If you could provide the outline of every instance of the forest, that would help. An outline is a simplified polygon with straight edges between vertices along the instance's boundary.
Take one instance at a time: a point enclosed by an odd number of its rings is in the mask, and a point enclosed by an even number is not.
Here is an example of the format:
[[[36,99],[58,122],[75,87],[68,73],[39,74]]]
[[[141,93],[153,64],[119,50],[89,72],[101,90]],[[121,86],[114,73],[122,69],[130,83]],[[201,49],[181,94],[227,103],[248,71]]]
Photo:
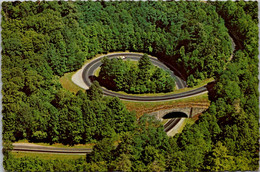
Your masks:
[[[124,61],[120,58],[116,58],[110,59],[106,58],[106,57],[102,59],[102,64],[99,75],[97,79],[100,85],[112,90],[117,91],[123,91],[127,93],[141,94],[144,93],[157,93],[164,92],[164,93],[173,91],[175,86],[175,82],[174,78],[170,74],[170,73],[152,64],[147,54],[145,54],[139,59],[138,64],[134,64],[133,62],[129,61]]]
[[[18,2],[20,1],[2,3],[2,92],[2,101],[4,156],[4,168],[8,171],[106,171],[110,170],[133,171],[193,171],[198,170],[211,171],[252,171],[258,169],[259,155],[259,130],[258,116],[259,112],[258,73],[258,1],[242,1],[210,2],[206,3],[181,1],[175,2],[152,1],[142,2],[130,2],[126,1],[114,2],[98,1],[100,2],[82,1],[72,2],[56,1]],[[209,92],[211,104],[208,110],[199,117],[194,125],[186,125],[183,132],[169,138],[163,130],[162,124],[149,116],[145,115],[138,119],[134,112],[129,112],[121,101],[117,98],[103,96],[98,82],[94,82],[90,89],[85,92],[81,91],[75,94],[63,89],[58,78],[68,72],[79,70],[86,59],[90,59],[97,54],[126,50],[146,53],[173,64],[183,73],[188,85],[192,86],[207,78],[214,77],[215,81],[214,89]],[[34,142],[59,143],[71,145],[82,143],[96,143],[91,154],[86,155],[85,159],[71,160],[50,160],[34,159],[29,157],[21,158],[14,158],[8,149],[12,142],[24,139]],[[230,36],[234,39],[236,50],[232,52]]]

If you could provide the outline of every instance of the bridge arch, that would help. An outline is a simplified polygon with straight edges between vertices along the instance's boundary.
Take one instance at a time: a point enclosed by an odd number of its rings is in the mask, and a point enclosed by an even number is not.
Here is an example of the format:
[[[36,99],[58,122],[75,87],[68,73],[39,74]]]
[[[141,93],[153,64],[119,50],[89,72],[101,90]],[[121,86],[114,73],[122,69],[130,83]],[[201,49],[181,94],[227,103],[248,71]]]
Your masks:
[[[175,112],[170,112],[166,114],[161,118],[165,119],[178,118],[188,118],[189,117],[186,113],[178,111],[173,111]]]

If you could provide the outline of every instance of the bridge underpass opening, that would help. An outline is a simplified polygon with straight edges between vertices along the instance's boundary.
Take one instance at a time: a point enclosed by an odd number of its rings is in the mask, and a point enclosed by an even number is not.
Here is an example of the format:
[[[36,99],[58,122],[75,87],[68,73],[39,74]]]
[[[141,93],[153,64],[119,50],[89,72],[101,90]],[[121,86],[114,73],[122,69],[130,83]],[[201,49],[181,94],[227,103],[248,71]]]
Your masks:
[[[188,118],[188,115],[186,113],[180,112],[171,112],[163,116],[163,119],[180,118],[184,118],[182,117],[187,118]]]

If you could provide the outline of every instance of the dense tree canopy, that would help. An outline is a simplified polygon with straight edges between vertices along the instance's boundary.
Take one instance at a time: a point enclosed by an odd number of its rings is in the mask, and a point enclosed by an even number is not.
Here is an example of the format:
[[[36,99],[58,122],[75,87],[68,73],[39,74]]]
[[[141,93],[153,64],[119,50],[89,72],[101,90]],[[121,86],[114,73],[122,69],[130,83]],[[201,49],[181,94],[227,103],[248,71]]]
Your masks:
[[[256,170],[258,166],[259,139],[258,106],[258,36],[257,2],[190,2],[183,1],[175,2],[154,1],[144,2],[112,2],[56,1],[22,2],[2,2],[2,88],[4,156],[4,166],[7,171],[41,171],[45,170],[62,171],[175,171],[207,171],[211,170],[216,171]],[[137,51],[151,54],[172,65],[182,73],[189,86],[197,85],[198,81],[211,77],[215,77],[215,87],[209,93],[211,101],[210,108],[192,125],[186,125],[182,133],[178,134],[171,138],[167,137],[161,124],[150,116],[144,116],[137,120],[133,112],[129,112],[118,98],[103,97],[99,84],[95,82],[86,93],[81,91],[75,94],[61,88],[58,78],[65,73],[79,69],[85,60],[90,58],[99,53],[124,50]],[[13,158],[6,150],[11,147],[11,142],[26,138],[33,142],[62,143],[72,145],[79,143],[96,143],[92,153],[84,159],[67,161],[63,160],[45,160],[29,158]],[[127,75],[132,76],[134,80],[138,80],[137,68],[133,67],[129,69],[126,64],[117,60],[123,66],[118,73],[128,71]],[[148,77],[149,62],[144,59],[139,65],[143,77]],[[230,36],[235,40],[236,49],[231,60],[232,50]],[[162,74],[160,70],[156,70],[151,77],[160,78]],[[131,81],[122,81],[119,76],[118,83]]]
[[[128,93],[150,93],[169,92],[173,91],[175,86],[175,81],[168,72],[158,67],[152,65],[148,56],[145,53],[139,60],[137,65],[128,61],[124,61],[120,58],[107,59],[106,57],[102,59],[102,63],[101,69],[99,75],[97,79],[101,84],[103,86],[110,89],[117,91],[124,91]]]

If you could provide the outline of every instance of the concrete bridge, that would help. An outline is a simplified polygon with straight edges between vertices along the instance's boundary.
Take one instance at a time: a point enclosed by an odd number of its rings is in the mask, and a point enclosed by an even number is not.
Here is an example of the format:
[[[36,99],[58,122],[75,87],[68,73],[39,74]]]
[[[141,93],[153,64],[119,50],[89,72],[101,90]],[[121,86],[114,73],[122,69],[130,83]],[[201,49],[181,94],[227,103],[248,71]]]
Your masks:
[[[168,109],[164,109],[156,111],[149,113],[149,114],[154,116],[159,120],[174,118],[180,118],[184,117],[187,118],[191,118],[196,115],[203,112],[208,108],[206,107],[176,107],[174,108]]]
[[[176,107],[167,109],[163,109],[159,110],[149,113],[149,114],[154,116],[159,120],[161,121],[165,119],[168,121],[164,124],[164,131],[166,132],[168,136],[173,136],[176,132],[177,134],[178,129],[182,124],[183,123],[185,118],[191,118],[198,114],[202,113],[203,112],[207,109],[208,109],[208,106],[194,106],[196,107],[191,106],[189,107]]]

